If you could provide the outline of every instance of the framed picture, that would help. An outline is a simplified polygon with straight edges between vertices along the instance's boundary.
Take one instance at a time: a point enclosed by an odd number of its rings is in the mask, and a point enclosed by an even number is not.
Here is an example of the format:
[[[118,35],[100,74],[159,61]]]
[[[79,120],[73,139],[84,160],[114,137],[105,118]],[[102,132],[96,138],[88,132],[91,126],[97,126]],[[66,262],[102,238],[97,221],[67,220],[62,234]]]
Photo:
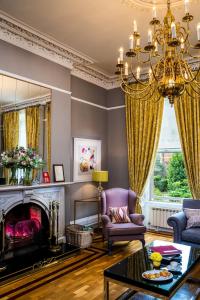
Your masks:
[[[74,165],[73,180],[76,182],[91,181],[92,177],[92,171],[95,170],[100,170],[101,168],[101,140],[86,139],[80,138],[74,138]]]
[[[47,171],[43,171],[45,172],[42,172],[43,179],[43,183],[50,183],[50,177],[48,172]]]
[[[65,180],[64,173],[64,169],[63,164],[55,164],[54,163],[53,168],[54,182],[64,182]]]

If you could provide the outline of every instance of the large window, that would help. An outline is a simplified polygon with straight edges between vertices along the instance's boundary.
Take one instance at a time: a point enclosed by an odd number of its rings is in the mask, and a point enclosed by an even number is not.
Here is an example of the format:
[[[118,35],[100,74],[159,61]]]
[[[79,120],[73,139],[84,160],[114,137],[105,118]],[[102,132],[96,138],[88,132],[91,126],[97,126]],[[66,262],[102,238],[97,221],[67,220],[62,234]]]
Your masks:
[[[166,100],[164,106],[163,119],[159,143],[153,175],[152,182],[153,191],[152,192],[153,196],[153,200],[160,201],[179,201],[183,198],[190,198],[191,196],[190,189],[189,189],[187,177],[183,159],[178,131],[176,121],[174,108],[170,106],[170,104]]]

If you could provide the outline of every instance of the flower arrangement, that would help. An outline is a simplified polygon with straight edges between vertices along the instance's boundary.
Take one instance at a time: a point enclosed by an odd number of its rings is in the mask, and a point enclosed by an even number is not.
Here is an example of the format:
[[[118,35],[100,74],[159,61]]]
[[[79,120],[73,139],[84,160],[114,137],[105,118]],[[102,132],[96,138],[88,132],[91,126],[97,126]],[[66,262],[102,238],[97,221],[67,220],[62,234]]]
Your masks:
[[[11,173],[10,184],[16,184],[17,182],[17,178],[16,173],[17,169],[23,169],[25,175],[24,184],[30,184],[30,173],[32,169],[41,169],[45,164],[44,160],[43,160],[39,154],[37,154],[36,150],[30,147],[26,148],[17,146],[13,149],[9,151],[4,151],[1,155],[1,165],[6,168],[10,168],[11,169]]]
[[[158,252],[153,252],[152,254],[151,252],[150,258],[153,262],[153,264],[155,267],[159,267],[161,263],[162,259],[162,255]]]
[[[9,151],[4,151],[1,155],[1,165],[4,167],[8,168],[12,168],[12,167],[24,169],[28,168],[33,169],[38,169],[42,168],[45,164],[44,160],[41,157],[41,156],[36,153],[35,149],[29,147],[27,148],[21,147],[17,147]]]

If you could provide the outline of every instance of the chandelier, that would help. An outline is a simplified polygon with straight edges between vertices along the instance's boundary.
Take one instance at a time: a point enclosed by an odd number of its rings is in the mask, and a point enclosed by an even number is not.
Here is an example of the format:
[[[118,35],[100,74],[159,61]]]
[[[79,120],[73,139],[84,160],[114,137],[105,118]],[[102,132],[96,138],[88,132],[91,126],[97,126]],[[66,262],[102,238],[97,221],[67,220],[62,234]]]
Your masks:
[[[140,38],[140,34],[137,29],[137,24],[135,19],[133,23],[133,33],[129,38],[129,50],[125,53],[126,59],[124,59],[124,52],[123,48],[119,48],[119,57],[116,65],[117,69],[115,73],[120,76],[121,88],[126,94],[133,95],[135,100],[144,100],[151,99],[156,102],[162,97],[167,97],[172,106],[175,99],[179,97],[185,92],[192,98],[194,93],[200,96],[200,83],[199,79],[200,65],[194,73],[191,66],[187,61],[188,58],[199,59],[200,57],[191,53],[191,49],[200,49],[200,23],[197,24],[197,41],[196,45],[192,45],[190,41],[190,23],[194,18],[189,12],[189,0],[185,0],[185,14],[181,21],[185,23],[185,26],[175,20],[170,7],[170,0],[167,0],[167,11],[162,24],[157,17],[156,7],[153,7],[153,18],[150,22],[151,29],[148,32],[148,42],[144,48],[141,47]],[[141,73],[141,66],[146,66],[146,78],[142,78]],[[134,86],[134,82],[139,84]]]

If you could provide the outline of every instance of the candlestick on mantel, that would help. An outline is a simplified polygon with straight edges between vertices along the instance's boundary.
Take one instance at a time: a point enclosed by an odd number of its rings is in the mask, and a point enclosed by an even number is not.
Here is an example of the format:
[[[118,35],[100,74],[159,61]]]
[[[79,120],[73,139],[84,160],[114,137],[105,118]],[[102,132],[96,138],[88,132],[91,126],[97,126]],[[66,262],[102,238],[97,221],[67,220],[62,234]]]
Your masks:
[[[172,22],[171,25],[171,30],[172,38],[176,38],[176,26],[174,22]]]
[[[123,50],[122,46],[119,50],[119,54],[120,56],[119,55],[120,59],[121,63],[123,60]]]
[[[200,23],[198,23],[197,26],[197,38],[199,42],[200,40]]]
[[[137,23],[135,19],[133,22],[133,29],[134,33],[137,32]]]
[[[129,38],[129,49],[133,49],[133,44],[134,38],[133,40],[133,35],[130,35]]]

